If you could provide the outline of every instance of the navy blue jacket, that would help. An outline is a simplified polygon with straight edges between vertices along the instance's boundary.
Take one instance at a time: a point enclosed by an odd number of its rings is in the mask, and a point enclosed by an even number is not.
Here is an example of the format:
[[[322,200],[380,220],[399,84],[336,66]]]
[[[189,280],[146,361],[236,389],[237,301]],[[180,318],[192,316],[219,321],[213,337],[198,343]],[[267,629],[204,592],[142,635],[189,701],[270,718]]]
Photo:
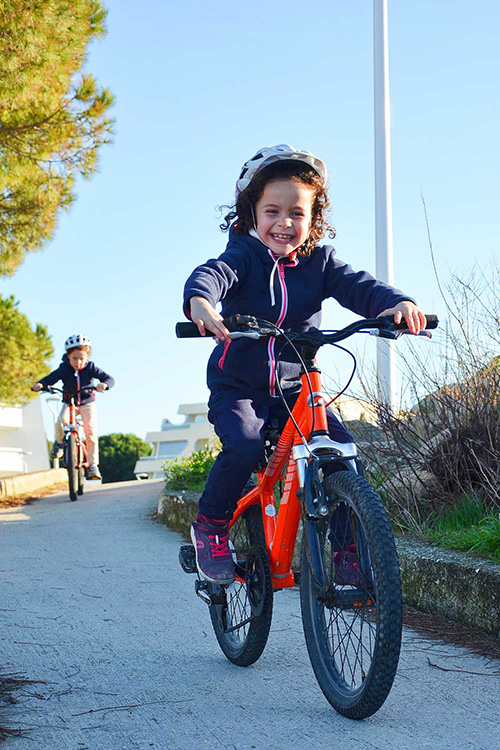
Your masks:
[[[62,358],[61,363],[57,369],[38,381],[43,386],[53,385],[61,379],[63,383],[63,402],[69,404],[70,402],[70,394],[74,394],[77,389],[77,374],[79,375],[80,387],[93,385],[94,378],[106,384],[109,388],[113,387],[115,382],[114,378],[98,367],[92,361],[88,361],[85,367],[81,370],[77,372],[70,364],[66,352]],[[79,403],[83,405],[95,400],[95,394],[92,392],[83,392],[80,397]]]
[[[221,315],[225,318],[237,313],[255,316],[272,322],[284,330],[304,331],[321,325],[321,308],[323,300],[333,297],[344,307],[363,317],[373,317],[404,300],[414,300],[400,291],[374,278],[365,271],[355,272],[349,265],[338,259],[332,246],[316,246],[310,257],[301,257],[294,253],[278,260],[274,274],[273,270],[277,259],[261,241],[248,235],[232,235],[224,253],[217,259],[212,259],[197,267],[186,282],[184,293],[184,311],[189,318],[189,299],[194,296],[205,297],[215,309],[218,302],[222,303]],[[236,339],[229,342],[218,342],[208,362],[207,383],[212,392],[221,386],[235,387],[249,394],[266,392],[275,397],[276,360],[279,360],[279,377],[282,388],[294,393],[300,388],[300,364],[291,347],[271,339],[265,340]]]

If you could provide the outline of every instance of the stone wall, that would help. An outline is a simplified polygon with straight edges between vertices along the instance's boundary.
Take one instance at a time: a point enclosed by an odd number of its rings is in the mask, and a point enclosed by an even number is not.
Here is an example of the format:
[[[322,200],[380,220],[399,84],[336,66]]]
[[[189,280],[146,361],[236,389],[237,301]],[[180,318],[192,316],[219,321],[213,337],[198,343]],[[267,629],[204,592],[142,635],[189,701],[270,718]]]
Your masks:
[[[0,479],[0,501],[5,498],[12,499],[58,484],[67,480],[67,473],[66,469],[50,469],[51,470],[16,475],[11,477]]]

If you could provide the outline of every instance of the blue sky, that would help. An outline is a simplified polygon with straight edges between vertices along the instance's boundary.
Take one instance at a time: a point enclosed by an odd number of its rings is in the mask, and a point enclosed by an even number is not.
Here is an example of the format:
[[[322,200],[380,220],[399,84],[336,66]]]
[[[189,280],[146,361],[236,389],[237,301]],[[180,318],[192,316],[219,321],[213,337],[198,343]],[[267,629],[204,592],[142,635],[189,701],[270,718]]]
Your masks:
[[[56,237],[43,251],[30,255],[13,278],[0,280],[0,295],[14,294],[30,321],[47,325],[57,351],[51,366],[56,367],[67,335],[82,330],[94,341],[93,361],[116,377],[116,389],[99,398],[100,432],[133,432],[143,437],[147,430],[158,430],[162,417],[174,418],[179,404],[206,400],[205,364],[212,345],[209,341],[175,340],[174,323],[181,318],[182,285],[194,266],[222,252],[227,238],[220,232],[217,206],[231,202],[240,165],[260,147],[285,142],[313,151],[329,165],[337,254],[357,268],[374,272],[373,63],[372,3],[367,0],[254,1],[251,5],[220,0],[216,5],[199,0],[174,2],[107,0],[109,34],[90,48],[87,69],[115,93],[116,134],[113,145],[103,149],[99,173],[90,181],[78,182],[78,201],[60,221]],[[477,265],[483,268],[498,254],[500,149],[499,44],[500,5],[492,0],[473,5],[462,0],[399,3],[389,0],[389,28],[395,285],[416,298],[424,311],[445,314],[431,266],[421,195],[425,197],[438,269],[443,283],[455,272],[466,275]],[[341,327],[354,317],[331,300],[324,307],[324,327]],[[332,374],[338,369],[331,351],[322,366]],[[348,371],[347,360],[337,364],[341,379]]]

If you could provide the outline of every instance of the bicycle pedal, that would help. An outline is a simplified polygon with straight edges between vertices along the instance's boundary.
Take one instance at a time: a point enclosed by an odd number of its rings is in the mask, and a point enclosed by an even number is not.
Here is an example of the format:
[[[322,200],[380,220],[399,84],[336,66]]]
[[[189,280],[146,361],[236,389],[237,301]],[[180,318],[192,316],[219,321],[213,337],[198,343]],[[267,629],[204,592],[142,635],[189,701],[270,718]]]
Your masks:
[[[197,573],[195,550],[193,545],[181,545],[179,552],[179,561],[182,568],[186,573]]]
[[[226,601],[224,594],[216,594],[209,590],[209,583],[205,580],[195,580],[195,593],[204,601],[209,605],[224,605]]]
[[[334,607],[343,610],[348,610],[356,608],[361,608],[374,605],[373,599],[365,589],[361,588],[354,588],[350,589],[335,590],[334,601]]]

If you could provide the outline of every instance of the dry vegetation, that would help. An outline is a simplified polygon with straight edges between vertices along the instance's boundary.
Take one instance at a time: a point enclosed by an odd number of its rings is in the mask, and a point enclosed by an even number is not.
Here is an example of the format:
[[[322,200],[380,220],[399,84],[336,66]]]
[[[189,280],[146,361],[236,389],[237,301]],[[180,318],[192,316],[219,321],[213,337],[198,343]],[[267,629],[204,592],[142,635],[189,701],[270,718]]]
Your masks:
[[[489,275],[473,276],[466,282],[454,277],[446,291],[447,320],[442,324],[430,348],[409,341],[409,347],[399,346],[405,402],[414,404],[393,413],[378,404],[380,438],[377,443],[361,445],[370,464],[369,472],[383,495],[398,526],[405,531],[418,531],[429,516],[452,506],[466,496],[478,497],[487,512],[497,516],[500,509],[500,275],[497,268]],[[376,402],[376,387],[365,382],[364,388],[367,401]]]

